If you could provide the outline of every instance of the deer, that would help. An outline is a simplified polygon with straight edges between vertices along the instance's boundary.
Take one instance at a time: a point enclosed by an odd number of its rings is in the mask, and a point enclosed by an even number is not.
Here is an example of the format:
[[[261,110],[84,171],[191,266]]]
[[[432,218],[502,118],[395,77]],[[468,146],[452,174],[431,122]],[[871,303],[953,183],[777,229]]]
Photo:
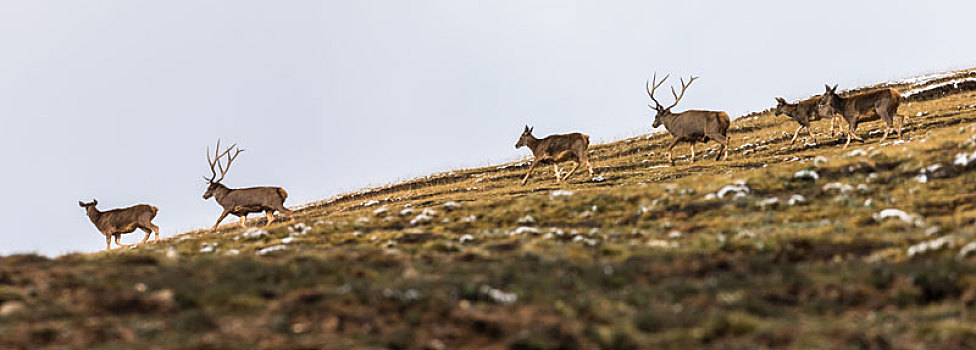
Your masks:
[[[220,147],[220,140],[218,139],[214,157],[211,158],[209,146],[207,152],[207,159],[212,175],[204,178],[208,183],[208,187],[203,196],[204,201],[213,197],[223,210],[216,222],[210,230],[215,231],[220,223],[230,214],[240,217],[240,224],[242,228],[246,227],[247,214],[265,212],[267,219],[266,225],[270,225],[274,220],[274,211],[289,215],[292,211],[284,207],[283,203],[287,199],[288,193],[281,187],[267,187],[229,188],[221,183],[233,162],[244,150],[239,148],[235,144],[222,151]],[[226,167],[221,163],[221,159],[226,159]],[[220,173],[218,178],[218,169]]]
[[[552,135],[539,139],[532,135],[534,128],[526,125],[520,137],[515,145],[516,150],[522,147],[528,147],[533,152],[533,159],[526,174],[521,183],[525,185],[533,171],[538,164],[553,163],[554,170],[557,184],[561,181],[569,179],[581,164],[585,165],[591,177],[595,174],[588,158],[589,136],[581,133],[559,134]],[[559,163],[569,161],[574,163],[570,171],[564,176],[560,175]]]
[[[727,160],[728,156],[729,143],[727,133],[730,126],[730,117],[726,112],[722,111],[690,110],[677,113],[672,112],[671,109],[676,106],[685,93],[687,89],[698,77],[691,77],[686,84],[681,78],[681,91],[678,95],[672,85],[671,90],[675,100],[670,106],[664,107],[654,96],[654,92],[669,78],[670,74],[664,77],[661,82],[657,82],[655,73],[652,82],[646,82],[645,87],[647,94],[655,104],[654,106],[648,105],[656,114],[652,127],[656,128],[663,125],[672,136],[672,140],[668,143],[666,157],[671,166],[675,165],[672,155],[672,150],[676,144],[683,141],[691,143],[691,162],[695,162],[695,151],[694,147],[697,142],[706,143],[711,140],[717,141],[720,145],[715,160],[717,161],[723,158]]]
[[[121,244],[120,239],[121,235],[131,233],[138,229],[140,229],[145,232],[145,236],[139,244],[145,244],[151,233],[155,233],[154,243],[158,243],[159,239],[159,227],[151,222],[158,213],[158,208],[151,205],[142,204],[102,212],[96,208],[98,201],[94,198],[92,202],[86,203],[80,200],[78,203],[80,207],[85,208],[87,215],[91,221],[96,227],[106,238],[106,251],[111,250],[111,241],[113,236],[116,244],[122,248],[127,248],[132,245]]]
[[[852,95],[847,97],[842,97],[836,93],[837,85],[831,87],[825,84],[825,93],[818,104],[835,114],[840,114],[848,124],[847,139],[843,148],[847,148],[853,138],[863,143],[863,139],[855,134],[858,124],[863,121],[868,121],[880,118],[886,123],[885,131],[881,139],[885,140],[895,126],[895,119],[897,119],[897,137],[901,139],[904,116],[897,115],[897,110],[902,100],[901,94],[897,90],[890,88],[877,89]]]
[[[791,145],[794,144],[801,130],[806,129],[808,136],[816,142],[816,138],[812,133],[810,126],[811,122],[820,120],[824,118],[830,118],[830,135],[834,136],[834,123],[840,119],[838,115],[830,112],[827,108],[820,106],[821,94],[792,104],[781,97],[776,97],[777,105],[775,111],[775,115],[786,115],[800,125],[796,130],[790,142]]]

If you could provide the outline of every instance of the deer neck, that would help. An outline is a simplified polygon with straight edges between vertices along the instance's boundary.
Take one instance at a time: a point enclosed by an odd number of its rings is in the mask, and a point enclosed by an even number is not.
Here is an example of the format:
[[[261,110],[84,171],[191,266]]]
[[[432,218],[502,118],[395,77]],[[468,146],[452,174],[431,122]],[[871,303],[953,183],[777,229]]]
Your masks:
[[[535,136],[529,135],[528,139],[526,140],[526,144],[528,148],[532,150],[533,154],[534,155],[538,156],[542,151],[539,147],[541,140],[534,137]]]
[[[231,189],[222,184],[217,183],[218,186],[213,192],[214,197],[218,203],[223,203],[223,199],[231,192]]]
[[[661,124],[665,126],[666,129],[669,129],[671,124],[679,117],[681,116],[681,113],[673,113],[669,111],[666,115],[660,117],[661,121]]]
[[[92,222],[97,224],[98,221],[102,213],[99,211],[93,206],[89,206],[86,208],[86,212],[88,216]]]

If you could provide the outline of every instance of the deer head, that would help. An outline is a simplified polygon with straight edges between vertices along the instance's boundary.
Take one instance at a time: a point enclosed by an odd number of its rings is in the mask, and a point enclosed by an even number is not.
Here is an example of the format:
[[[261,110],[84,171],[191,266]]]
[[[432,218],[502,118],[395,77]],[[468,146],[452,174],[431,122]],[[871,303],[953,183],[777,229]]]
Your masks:
[[[78,203],[80,207],[86,208],[89,207],[93,207],[97,205],[98,203],[96,199],[93,199],[92,202],[88,203],[84,203],[83,201],[79,201]]]
[[[530,140],[535,139],[532,135],[532,131],[534,130],[534,127],[530,128],[530,127],[526,125],[518,141],[515,146],[516,150],[517,149],[524,146],[528,146]]]
[[[829,85],[825,84],[825,92],[818,105],[818,109],[822,111],[829,110],[833,108],[838,104],[840,97],[836,92],[838,85],[835,84],[832,88]]]
[[[777,105],[775,111],[775,115],[780,115],[787,114],[788,110],[789,104],[786,100],[780,97],[776,97]]]
[[[238,148],[236,144],[229,147],[225,150],[221,152],[220,141],[218,138],[216,149],[213,158],[211,158],[209,146],[207,152],[207,157],[209,166],[212,173],[211,177],[204,177],[208,183],[208,187],[202,198],[204,199],[208,199],[214,195],[214,191],[224,186],[220,182],[222,181],[229,170],[232,163],[243,150]],[[226,167],[221,163],[221,159],[226,157]],[[220,172],[219,179],[217,173],[218,168]],[[233,149],[234,153],[230,154]]]
[[[659,84],[656,80],[656,74],[655,72],[652,82],[646,82],[646,91],[651,100],[656,104],[653,106],[649,105],[647,106],[656,112],[655,120],[652,125],[655,128],[660,126],[662,118],[672,114],[671,112],[671,108],[675,107],[683,96],[686,90],[697,77],[692,76],[686,84],[683,79],[680,79],[681,85],[681,90],[680,94],[676,93],[673,86],[670,88],[675,100],[670,106],[665,107],[660,104],[654,96],[654,91],[662,85],[667,80],[670,75],[665,76]]]

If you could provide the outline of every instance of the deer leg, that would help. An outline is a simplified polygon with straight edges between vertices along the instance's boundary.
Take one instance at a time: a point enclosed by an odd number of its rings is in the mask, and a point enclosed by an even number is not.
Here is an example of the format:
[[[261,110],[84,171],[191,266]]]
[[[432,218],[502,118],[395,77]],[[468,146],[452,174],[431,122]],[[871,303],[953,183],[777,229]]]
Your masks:
[[[695,162],[695,142],[691,142],[690,144],[690,148],[691,154],[690,162],[693,163]]]
[[[804,127],[804,126],[800,125],[796,130],[792,138],[790,144],[793,145],[798,136],[800,132]]]
[[[585,163],[588,169],[589,174],[592,178],[594,176],[594,172],[593,168],[588,159],[587,157],[585,160]]]
[[[845,145],[842,147],[846,149],[849,145],[853,137],[854,138],[855,137],[854,132],[856,128],[857,121],[855,120],[847,119],[848,124],[847,139]]]
[[[150,223],[151,226],[150,227],[154,232],[154,243],[158,243],[160,230],[158,226]]]
[[[115,243],[121,247],[126,248],[130,247],[129,246],[129,245],[122,244],[120,241],[121,234],[115,234],[114,237]]]
[[[213,231],[215,231],[222,220],[226,218],[226,217],[229,213],[229,211],[225,209],[219,217],[216,222],[211,229]]]
[[[241,215],[240,216],[240,225],[242,228],[246,228],[246,218],[247,214],[243,214]]]
[[[532,172],[538,163],[538,161],[534,161],[530,166],[526,174],[523,179],[521,184],[524,185],[526,184]]]
[[[897,113],[895,113],[895,117],[898,121],[897,126],[897,130],[898,138],[901,139],[902,137],[902,130],[904,127],[905,116],[897,115]]]
[[[145,235],[141,242],[138,244],[145,244],[150,236],[152,232],[152,230],[146,227],[140,227],[140,231],[141,230],[145,232]]]
[[[669,143],[667,147],[668,150],[666,154],[667,161],[669,162],[671,166],[674,166],[675,164],[672,157],[672,151],[675,146],[678,142],[678,138],[673,138]]]
[[[267,219],[267,221],[266,226],[270,225],[274,220],[273,211],[274,210],[266,210],[265,212]]]
[[[568,179],[571,175],[575,173],[575,172],[578,168],[580,164],[579,162],[573,162],[574,164],[573,166],[568,173],[564,176],[564,180]]]
[[[553,165],[554,173],[556,178],[556,182],[559,183],[561,179],[560,176],[560,170],[557,163],[554,163]]]
[[[710,138],[716,141],[720,144],[715,160],[717,161],[722,159],[724,154],[724,158],[727,159],[728,149],[728,137],[720,135],[709,135],[709,139]]]
[[[112,236],[110,235],[105,235],[106,239],[106,251],[110,251],[111,249],[111,240]]]

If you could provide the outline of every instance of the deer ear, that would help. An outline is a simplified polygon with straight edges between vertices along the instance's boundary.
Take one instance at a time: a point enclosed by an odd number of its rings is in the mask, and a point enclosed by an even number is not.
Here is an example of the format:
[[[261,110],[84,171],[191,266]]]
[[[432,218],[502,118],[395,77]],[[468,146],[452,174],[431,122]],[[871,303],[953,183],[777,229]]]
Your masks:
[[[94,199],[93,197],[92,204],[93,205],[97,205],[98,203],[97,199]]]
[[[524,128],[524,132],[529,132],[530,130],[528,125],[525,125]]]
[[[831,89],[832,92],[836,92],[836,88],[837,89],[839,84],[835,84]]]
[[[534,127],[532,127],[528,129],[529,133],[532,133],[534,131]]]
[[[80,207],[84,207],[85,205],[83,201],[78,201],[78,203]]]

